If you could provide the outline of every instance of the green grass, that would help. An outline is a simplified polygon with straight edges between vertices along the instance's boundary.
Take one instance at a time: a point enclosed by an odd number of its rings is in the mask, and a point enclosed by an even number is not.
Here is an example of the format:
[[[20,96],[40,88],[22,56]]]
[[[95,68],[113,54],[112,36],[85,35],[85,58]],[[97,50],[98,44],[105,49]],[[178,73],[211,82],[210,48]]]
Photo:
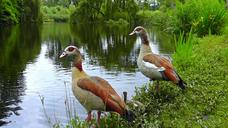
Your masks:
[[[227,117],[228,113],[227,112],[228,108],[227,104],[228,97],[227,93],[228,89],[228,79],[227,75],[228,71],[228,61],[227,57],[228,53],[228,43],[225,43],[225,38],[217,36],[209,36],[198,40],[198,44],[194,44],[192,51],[192,56],[191,63],[184,68],[181,61],[175,61],[178,59],[185,61],[182,55],[178,56],[176,52],[175,54],[174,63],[179,73],[188,84],[186,91],[182,91],[175,87],[169,82],[163,82],[159,93],[156,95],[154,88],[150,85],[144,87],[138,90],[134,99],[142,102],[145,106],[144,112],[140,110],[140,115],[147,113],[148,116],[143,117],[139,117],[139,119],[143,119],[149,122],[146,127],[152,126],[152,123],[156,127],[223,127],[228,126]],[[139,125],[144,123],[140,122]]]
[[[178,20],[176,27],[181,31],[189,32],[193,28],[193,32],[200,36],[203,36],[209,34],[209,33],[214,34],[220,34],[222,27],[224,27],[225,21],[226,23],[225,17],[227,14],[225,7],[225,3],[223,1],[219,0],[188,0],[183,4],[177,1],[177,10],[176,8],[177,22]]]
[[[176,63],[178,63],[180,67],[188,67],[188,65],[192,63],[193,57],[193,46],[196,41],[193,36],[192,32],[187,33],[189,34],[185,34],[183,33],[185,32],[181,33],[180,34],[177,38],[175,35],[175,45],[176,51],[174,55],[173,54],[173,58],[174,58]]]

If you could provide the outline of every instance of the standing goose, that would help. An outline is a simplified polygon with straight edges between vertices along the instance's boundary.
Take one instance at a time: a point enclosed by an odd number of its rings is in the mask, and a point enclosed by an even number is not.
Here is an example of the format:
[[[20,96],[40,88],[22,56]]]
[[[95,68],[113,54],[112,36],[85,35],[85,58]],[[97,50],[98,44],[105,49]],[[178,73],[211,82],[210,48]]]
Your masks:
[[[162,80],[171,81],[175,84],[179,86],[181,89],[185,89],[186,84],[181,78],[175,70],[173,66],[169,60],[159,55],[153,53],[149,45],[149,41],[148,36],[146,31],[143,27],[139,26],[135,28],[129,35],[133,35],[135,34],[141,38],[141,46],[139,55],[137,60],[137,64],[139,69],[146,77],[150,78],[150,80],[157,80],[156,89],[157,90],[158,90],[159,80]]]
[[[67,46],[60,56],[60,58],[66,57],[68,55],[74,55],[75,57],[72,70],[72,87],[73,93],[80,103],[84,106],[88,113],[88,117],[86,118],[87,122],[91,120],[91,111],[93,110],[97,110],[98,118],[97,117],[98,121],[99,124],[100,120],[101,111],[110,111],[119,113],[120,115],[126,119],[126,120],[131,121],[133,120],[134,114],[129,110],[128,109],[125,103],[112,87],[107,81],[99,77],[95,76],[91,76],[89,75],[85,72],[84,71],[82,67],[82,57],[80,52],[78,48],[74,46]]]

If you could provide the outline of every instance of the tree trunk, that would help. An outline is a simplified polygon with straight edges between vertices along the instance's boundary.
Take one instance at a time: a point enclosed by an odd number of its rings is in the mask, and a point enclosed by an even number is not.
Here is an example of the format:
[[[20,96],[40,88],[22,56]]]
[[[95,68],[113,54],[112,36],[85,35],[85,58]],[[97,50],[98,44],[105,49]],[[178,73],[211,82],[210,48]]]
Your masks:
[[[228,10],[228,0],[226,0],[226,7]]]

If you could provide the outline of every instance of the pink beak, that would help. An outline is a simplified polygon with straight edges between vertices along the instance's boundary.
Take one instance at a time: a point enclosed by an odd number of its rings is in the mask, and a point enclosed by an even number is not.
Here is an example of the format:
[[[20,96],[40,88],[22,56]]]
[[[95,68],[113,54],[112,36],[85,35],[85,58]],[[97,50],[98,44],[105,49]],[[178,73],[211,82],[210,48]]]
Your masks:
[[[62,58],[66,56],[67,55],[65,51],[63,52],[62,53],[59,57],[60,58]]]

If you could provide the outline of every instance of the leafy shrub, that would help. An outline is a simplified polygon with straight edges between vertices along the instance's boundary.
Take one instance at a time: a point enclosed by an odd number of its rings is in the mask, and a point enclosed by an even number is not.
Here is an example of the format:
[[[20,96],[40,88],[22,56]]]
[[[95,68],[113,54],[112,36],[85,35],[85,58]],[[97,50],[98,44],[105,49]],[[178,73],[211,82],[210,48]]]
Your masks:
[[[128,21],[125,20],[121,18],[118,20],[113,20],[111,19],[107,21],[104,22],[112,27],[119,27],[117,26],[121,27],[126,26],[129,24]]]
[[[19,13],[17,9],[15,8],[10,0],[4,0],[0,1],[0,23],[7,24],[14,24],[19,22]]]
[[[42,0],[23,0],[21,4],[22,4],[21,7],[22,8],[21,15],[21,22],[42,22],[42,15],[40,11],[41,1]]]
[[[76,5],[70,4],[69,7],[70,14],[72,14],[74,12],[76,7],[74,6]]]
[[[213,34],[219,34],[221,29],[223,26],[225,22],[225,17],[226,13],[225,6],[224,2],[219,0],[187,0],[184,4],[179,2],[177,2],[177,19],[178,21],[176,26],[178,27],[179,31],[183,31],[188,32],[191,30],[192,27],[193,32],[197,33],[197,35],[202,36],[210,33]]]
[[[165,12],[158,10],[154,11],[148,10],[141,10],[137,12],[136,17],[137,17],[136,20],[136,24],[145,25],[154,25],[158,26],[163,30],[167,32],[172,32],[176,31],[176,19],[175,15],[173,11],[168,10]]]
[[[113,16],[113,20],[116,20],[123,19],[127,21],[129,21],[130,18],[127,12],[123,11],[119,12],[114,12]]]
[[[76,7],[74,12],[71,14],[70,19],[72,23],[85,22],[95,22],[112,20],[116,21],[120,19],[124,19],[125,20],[129,22],[127,23],[134,23],[135,17],[135,15],[138,9],[138,7],[134,0],[128,0],[124,2],[108,0],[106,1],[96,0],[92,1],[86,0],[82,0],[84,1],[79,1]]]
[[[43,6],[41,9],[44,16],[44,21],[48,21],[63,22],[67,22],[69,20],[70,14],[74,7],[72,6],[74,5],[70,6],[71,10],[65,7],[59,6],[51,7]]]
[[[152,25],[152,24],[154,25],[158,25],[161,21],[162,17],[164,14],[164,13],[158,10],[154,11],[148,10],[141,10],[136,13],[136,18],[137,24],[141,24]]]

